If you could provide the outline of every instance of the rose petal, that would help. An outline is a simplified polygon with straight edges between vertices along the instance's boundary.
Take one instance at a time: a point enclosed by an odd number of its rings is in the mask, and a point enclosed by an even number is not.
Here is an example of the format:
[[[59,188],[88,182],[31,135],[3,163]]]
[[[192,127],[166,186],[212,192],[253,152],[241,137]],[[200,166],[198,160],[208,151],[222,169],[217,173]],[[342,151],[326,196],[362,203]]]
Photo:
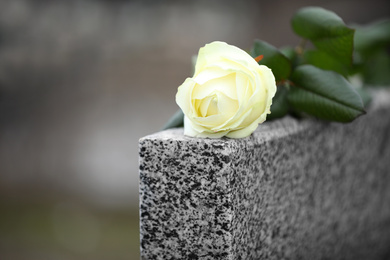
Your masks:
[[[212,64],[221,60],[228,61],[238,61],[241,63],[247,63],[246,66],[249,67],[254,66],[258,66],[257,62],[246,52],[237,47],[228,44],[224,42],[216,41],[209,44],[207,44],[199,50],[198,57],[195,68],[195,75],[205,66],[208,64]]]
[[[188,136],[206,138],[206,137],[211,138],[220,138],[224,136],[228,133],[228,131],[216,132],[210,132],[202,131],[198,131],[194,124],[186,117],[184,119],[184,134]]]
[[[176,96],[176,101],[185,114],[185,134],[189,136],[218,138],[226,135],[231,138],[241,138],[249,135],[257,128],[258,124],[264,122],[269,111],[276,88],[275,79],[270,69],[257,63],[249,54],[238,48],[222,42],[214,42],[200,49],[193,79],[188,79],[179,87]]]
[[[226,118],[230,118],[235,115],[239,107],[238,102],[236,99],[232,99],[224,93],[219,91],[217,92],[216,92],[218,100],[217,102],[218,110],[225,115]]]
[[[203,99],[199,100],[198,100],[200,104],[198,111],[200,112],[200,115],[197,115],[201,117],[205,117],[207,116],[210,104],[210,103],[214,98],[214,96],[209,96]]]
[[[226,137],[233,138],[242,138],[247,137],[253,133],[256,129],[258,127],[258,123],[257,122],[253,122],[252,124],[245,128],[239,130],[231,131],[227,134],[226,133]]]
[[[194,81],[201,85],[210,80],[217,78],[223,77],[233,72],[226,70],[224,70],[216,66],[209,66],[207,67],[206,67],[202,70],[195,76],[193,77]]]
[[[192,99],[191,94],[193,89],[195,85],[195,83],[192,78],[187,78],[182,85],[178,87],[178,91],[176,95],[176,102],[185,114],[191,111],[192,111]]]
[[[212,95],[217,91],[219,91],[223,93],[233,99],[237,99],[237,95],[235,83],[235,73],[231,73],[222,77],[212,79],[202,84],[196,84],[196,85],[193,90],[192,94],[192,98],[195,99],[202,99],[208,96]],[[193,80],[197,81],[197,77]]]

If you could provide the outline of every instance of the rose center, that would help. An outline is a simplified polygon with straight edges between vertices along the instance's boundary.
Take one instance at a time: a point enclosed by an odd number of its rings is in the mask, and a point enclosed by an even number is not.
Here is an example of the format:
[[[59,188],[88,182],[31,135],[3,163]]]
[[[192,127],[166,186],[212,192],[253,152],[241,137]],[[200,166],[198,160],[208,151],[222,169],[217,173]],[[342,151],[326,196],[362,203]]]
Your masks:
[[[215,115],[219,113],[218,106],[218,97],[214,94],[209,104],[206,115],[207,116]]]

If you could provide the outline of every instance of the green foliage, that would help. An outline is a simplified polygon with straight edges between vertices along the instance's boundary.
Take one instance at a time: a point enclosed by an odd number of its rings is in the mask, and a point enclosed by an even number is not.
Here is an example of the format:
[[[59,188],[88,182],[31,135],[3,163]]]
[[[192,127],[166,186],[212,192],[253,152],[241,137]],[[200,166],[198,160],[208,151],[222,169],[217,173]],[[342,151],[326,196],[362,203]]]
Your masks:
[[[271,108],[271,114],[266,118],[270,120],[279,118],[289,113],[296,115],[304,115],[313,116],[325,120],[341,122],[350,122],[359,116],[365,113],[364,106],[368,105],[371,100],[371,96],[367,86],[390,86],[390,20],[384,20],[364,26],[347,26],[337,14],[319,7],[306,7],[297,11],[291,21],[293,31],[303,39],[297,47],[284,47],[279,50],[270,44],[260,40],[255,40],[250,52],[253,58],[264,54],[263,58],[259,63],[271,68],[275,76],[278,86]],[[363,81],[354,86],[346,79],[351,78]],[[306,47],[306,42],[311,42],[310,48]],[[179,114],[176,118],[183,117]]]
[[[263,59],[260,62],[260,64],[265,65],[271,69],[275,77],[276,81],[280,81],[288,78],[291,72],[291,63],[289,59],[284,55],[275,47],[263,41],[256,39],[250,52],[251,56],[255,58],[260,55],[264,55]]]
[[[356,26],[356,30],[354,40],[355,50],[361,53],[369,53],[374,50],[388,47],[390,43],[390,20],[382,20],[365,26]]]
[[[361,97],[359,95],[346,79],[339,74],[332,71],[326,71],[310,65],[303,65],[296,68],[291,77],[294,86],[288,94],[288,100],[293,109],[299,112],[303,112],[321,119],[340,122],[349,122],[353,120],[358,116],[364,113],[364,109]]]
[[[163,127],[162,130],[171,129],[169,128],[183,127],[184,123],[184,114],[180,108],[179,110],[177,110],[175,114],[171,117]]]
[[[296,114],[313,116],[325,120],[341,122],[350,122],[365,112],[363,108],[371,102],[371,92],[359,85],[382,86],[390,86],[390,20],[385,20],[362,27],[355,26],[354,28],[345,25],[342,19],[333,12],[317,7],[307,7],[299,10],[292,18],[291,24],[295,33],[303,38],[301,44],[294,48],[290,47],[285,47],[280,50],[292,63],[292,72],[285,84],[290,86],[287,91],[283,88],[278,88],[286,98],[275,97],[270,111],[277,116],[269,116],[268,119],[278,118],[280,114],[280,107],[284,107],[284,110]],[[347,79],[353,76],[363,80],[355,86],[349,83]],[[312,48],[305,47],[307,41],[312,43]]]
[[[365,84],[372,86],[390,86],[390,20],[383,20],[366,26],[356,26],[356,31],[354,39],[355,43],[355,55],[354,72],[362,75]]]
[[[347,27],[342,20],[342,19],[332,12],[318,7],[307,7],[300,10],[294,15],[291,21],[294,32],[300,36],[311,41],[319,50],[329,54],[342,63],[346,65],[351,65],[352,60],[354,29]]]
[[[365,106],[366,106],[372,101],[372,97],[370,91],[366,88],[356,88],[357,93],[359,94],[361,98],[364,105]]]
[[[289,46],[285,46],[287,47],[280,48],[280,50],[279,51],[291,61],[295,59],[297,53],[296,52],[294,48]]]
[[[377,50],[376,51],[367,56],[362,60],[360,64],[357,65],[359,73],[363,76],[365,84],[373,86],[388,86],[390,83],[390,56],[387,50]]]
[[[287,100],[288,89],[283,85],[278,85],[278,88],[274,98],[273,99],[273,103],[271,107],[271,113],[267,115],[267,120],[271,120],[275,119],[280,118],[288,114],[290,108],[289,107]]]
[[[336,58],[323,51],[317,50],[308,50],[303,53],[303,59],[302,63],[305,64],[310,64],[319,68],[326,70],[331,70],[336,72],[344,76],[348,76],[348,67],[343,64]]]

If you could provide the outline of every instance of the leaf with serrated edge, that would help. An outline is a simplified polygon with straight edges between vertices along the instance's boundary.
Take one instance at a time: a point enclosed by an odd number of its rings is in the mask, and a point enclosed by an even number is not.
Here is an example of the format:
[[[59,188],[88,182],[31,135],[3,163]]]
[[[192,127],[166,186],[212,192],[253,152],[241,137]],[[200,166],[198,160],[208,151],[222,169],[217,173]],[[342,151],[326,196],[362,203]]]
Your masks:
[[[288,97],[289,102],[293,109],[315,116],[315,117],[331,121],[346,122],[350,122],[360,115],[364,113],[364,107],[361,98],[354,88],[346,79],[339,74],[332,71],[326,71],[315,67],[311,65],[303,65],[296,68],[291,77],[291,79],[294,85],[290,90]]]

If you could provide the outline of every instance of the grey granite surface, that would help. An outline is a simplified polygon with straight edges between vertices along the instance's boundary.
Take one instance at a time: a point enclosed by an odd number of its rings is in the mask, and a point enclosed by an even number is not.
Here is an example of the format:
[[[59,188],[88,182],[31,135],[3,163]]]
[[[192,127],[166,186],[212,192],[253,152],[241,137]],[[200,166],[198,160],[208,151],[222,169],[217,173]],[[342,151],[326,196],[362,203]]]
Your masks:
[[[251,136],[243,139],[200,139],[183,136],[183,129],[175,129],[157,133],[140,139],[140,210],[141,256],[145,259],[305,259],[390,259],[390,92],[380,91],[375,93],[374,100],[367,113],[350,124],[331,123],[313,120],[297,120],[290,117],[260,125]]]

